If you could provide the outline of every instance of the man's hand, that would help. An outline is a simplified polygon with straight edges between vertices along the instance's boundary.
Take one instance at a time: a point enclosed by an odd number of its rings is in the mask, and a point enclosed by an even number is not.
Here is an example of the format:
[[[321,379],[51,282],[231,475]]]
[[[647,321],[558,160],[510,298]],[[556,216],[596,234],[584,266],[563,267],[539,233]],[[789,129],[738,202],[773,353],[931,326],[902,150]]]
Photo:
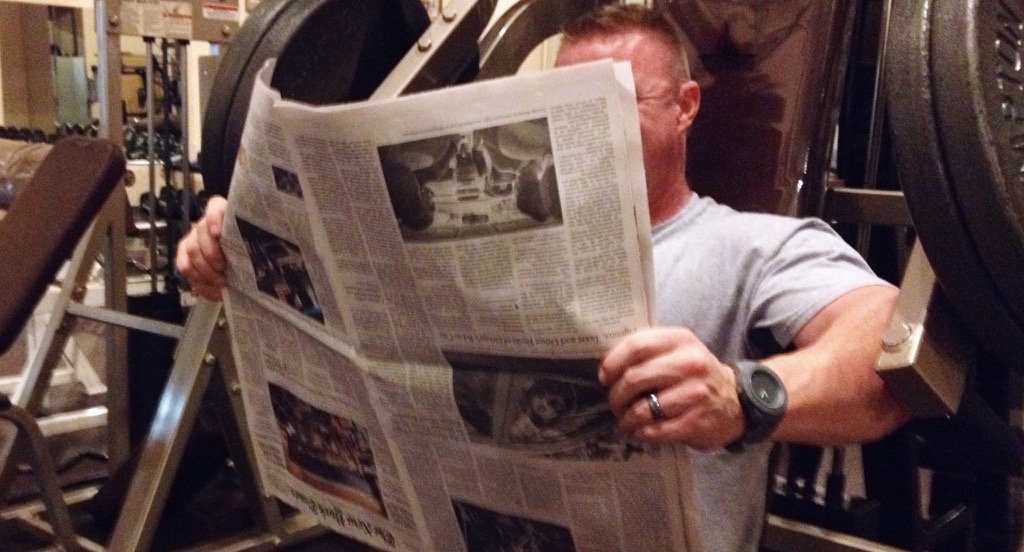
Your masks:
[[[226,283],[225,273],[226,265],[220,242],[227,203],[223,197],[214,196],[209,199],[204,216],[194,225],[189,233],[178,244],[176,259],[176,268],[188,281],[194,294],[213,301],[221,301],[223,294],[222,289]]]
[[[619,430],[651,443],[680,442],[698,449],[708,450],[723,447],[737,439],[743,433],[744,421],[736,390],[735,374],[730,367],[720,362],[691,331],[681,328],[655,328],[640,331],[625,338],[610,350],[599,367],[599,381],[609,389],[609,401],[613,412],[619,419]],[[656,421],[647,397],[654,392],[665,416]]]

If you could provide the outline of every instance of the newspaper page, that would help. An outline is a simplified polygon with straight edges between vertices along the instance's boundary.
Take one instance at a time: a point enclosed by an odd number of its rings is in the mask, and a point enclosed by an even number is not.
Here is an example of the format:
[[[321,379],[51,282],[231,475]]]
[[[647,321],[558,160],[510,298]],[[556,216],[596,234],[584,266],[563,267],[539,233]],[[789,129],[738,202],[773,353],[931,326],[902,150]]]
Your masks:
[[[685,449],[649,446],[619,433],[596,375],[599,358],[618,338],[650,324],[650,236],[635,99],[629,66],[604,62],[473,84],[396,99],[316,108],[281,99],[269,86],[272,64],[265,67],[255,85],[231,191],[223,239],[229,267],[226,305],[250,431],[265,492],[306,512],[331,529],[381,550],[699,551]]]
[[[228,260],[245,259],[245,266],[229,262],[227,275],[230,288],[256,291],[255,296],[262,306],[310,332],[323,333],[350,345],[353,339],[353,322],[348,311],[342,311],[332,294],[329,273],[333,269],[325,265],[316,251],[306,207],[280,122],[273,115],[272,108],[281,96],[267,86],[261,86],[253,93],[232,179],[230,207],[236,215],[229,218],[232,231],[224,233],[221,244]],[[273,71],[271,63],[265,70]]]
[[[599,356],[613,340],[648,324],[649,309],[634,206],[646,206],[642,162],[626,153],[640,148],[638,127],[623,125],[622,104],[612,62],[604,62],[381,101],[314,109],[295,104],[282,104],[283,118],[296,142],[295,153],[311,187],[313,218],[323,222],[324,238],[335,266],[375,289],[374,297],[404,289],[411,303],[424,307],[437,344],[448,350],[574,358],[584,355]],[[351,258],[353,241],[370,237],[383,258]],[[412,280],[393,282],[395,268],[407,266]]]

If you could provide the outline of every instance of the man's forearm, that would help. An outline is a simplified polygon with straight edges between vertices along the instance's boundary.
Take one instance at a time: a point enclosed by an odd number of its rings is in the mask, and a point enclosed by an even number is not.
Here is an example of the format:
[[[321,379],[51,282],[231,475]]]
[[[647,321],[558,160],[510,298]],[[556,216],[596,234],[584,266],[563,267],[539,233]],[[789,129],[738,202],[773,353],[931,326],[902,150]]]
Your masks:
[[[875,440],[891,432],[909,419],[908,410],[890,394],[875,369],[881,350],[881,340],[894,311],[898,295],[897,290],[883,286],[872,286],[855,290],[845,294],[820,312],[797,335],[795,351],[767,359],[765,363],[774,369],[785,383],[789,396],[789,405],[783,422],[773,435],[774,440],[823,445],[837,445]]]

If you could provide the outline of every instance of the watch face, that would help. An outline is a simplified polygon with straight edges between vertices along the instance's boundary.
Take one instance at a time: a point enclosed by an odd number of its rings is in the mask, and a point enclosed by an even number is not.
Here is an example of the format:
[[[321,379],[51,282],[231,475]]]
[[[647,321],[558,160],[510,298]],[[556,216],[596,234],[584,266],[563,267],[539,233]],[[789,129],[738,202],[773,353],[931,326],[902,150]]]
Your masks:
[[[750,381],[753,398],[766,407],[770,409],[775,409],[779,408],[784,404],[785,396],[780,387],[778,379],[771,374],[763,370],[756,370],[751,375]]]

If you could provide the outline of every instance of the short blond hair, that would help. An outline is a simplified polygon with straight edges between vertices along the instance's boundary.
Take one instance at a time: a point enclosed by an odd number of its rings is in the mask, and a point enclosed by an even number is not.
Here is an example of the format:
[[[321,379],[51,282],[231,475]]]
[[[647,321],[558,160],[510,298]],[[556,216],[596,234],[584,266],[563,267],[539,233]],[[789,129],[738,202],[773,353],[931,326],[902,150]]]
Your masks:
[[[569,45],[599,37],[616,35],[634,31],[648,35],[663,43],[673,54],[673,63],[676,73],[675,77],[682,83],[690,79],[689,65],[682,37],[677,27],[664,13],[650,9],[640,4],[613,4],[604,6],[565,23],[562,27],[562,46]]]

